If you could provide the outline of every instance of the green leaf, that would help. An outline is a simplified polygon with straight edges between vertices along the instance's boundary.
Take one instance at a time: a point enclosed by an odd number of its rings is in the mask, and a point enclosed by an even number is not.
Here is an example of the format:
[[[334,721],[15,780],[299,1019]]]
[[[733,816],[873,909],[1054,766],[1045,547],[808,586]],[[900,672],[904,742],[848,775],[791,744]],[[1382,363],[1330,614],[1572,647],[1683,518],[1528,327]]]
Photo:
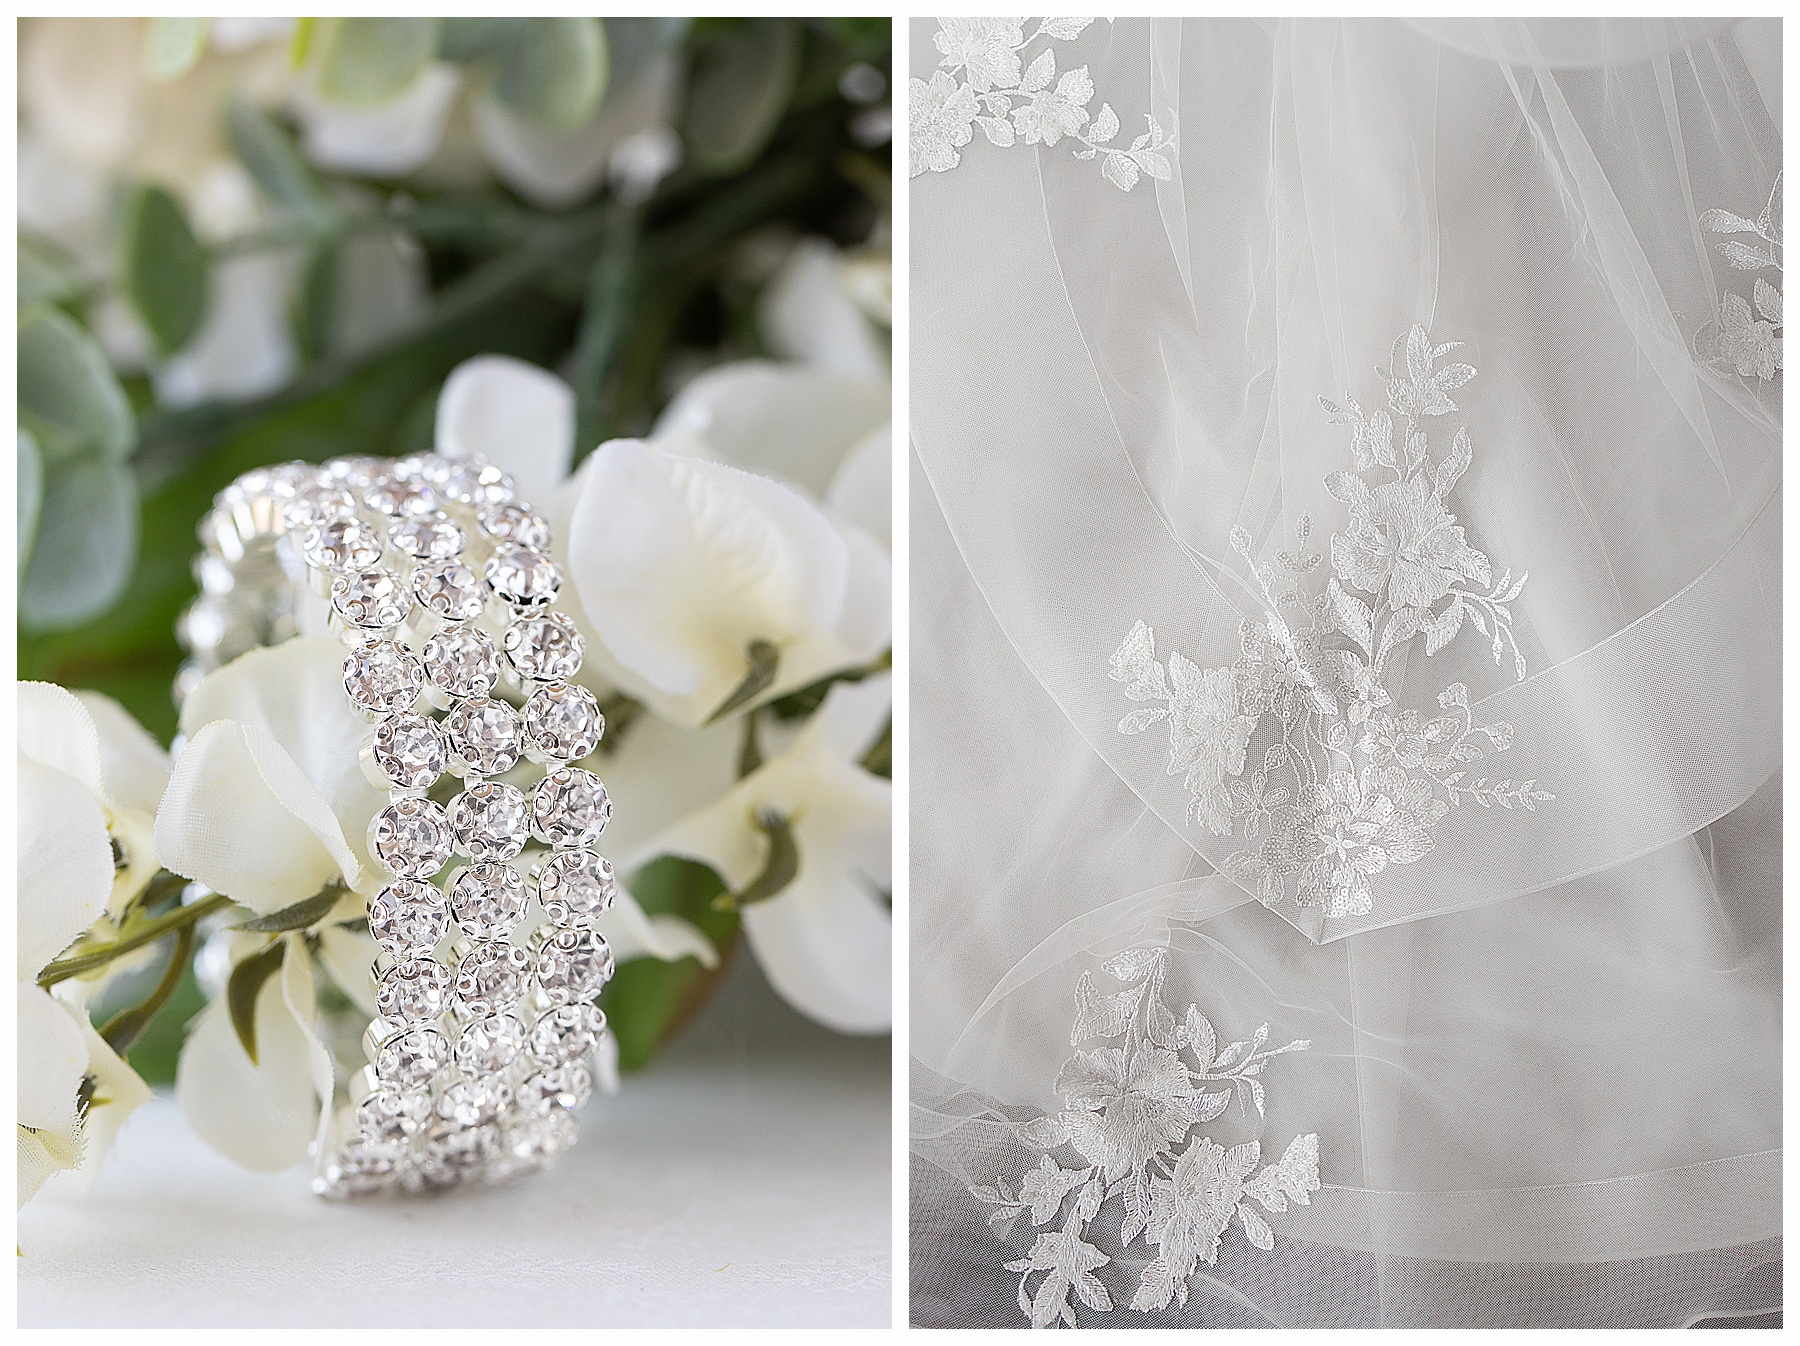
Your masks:
[[[73,257],[47,240],[22,232],[18,235],[18,309],[23,310],[38,304],[59,304],[80,296],[88,287],[79,264]]]
[[[342,885],[334,883],[326,886],[317,894],[270,914],[244,922],[233,928],[247,932],[272,933],[307,929],[327,916],[346,890]]]
[[[864,755],[860,763],[863,769],[875,775],[891,779],[892,773],[892,719],[891,714],[884,726],[880,736]]]
[[[152,1087],[168,1087],[174,1084],[180,1051],[187,1035],[187,1024],[210,1002],[196,980],[190,960],[172,997],[145,1027],[129,1052],[127,1060],[132,1069]]]
[[[692,24],[692,19],[667,16],[650,18],[604,18],[610,75],[608,83],[611,90],[618,90],[627,86],[663,56],[679,47]]]
[[[708,176],[729,176],[748,166],[769,140],[789,102],[799,68],[802,30],[795,19],[758,18],[734,22],[712,31],[695,43],[687,111],[682,130],[689,164]]]
[[[194,940],[195,926],[191,924],[180,927],[167,966],[158,984],[146,1000],[113,1016],[100,1031],[100,1035],[121,1057],[128,1053],[158,1014],[174,995],[189,967]]]
[[[43,499],[31,556],[19,589],[19,616],[27,628],[49,630],[70,627],[98,616],[112,607],[126,588],[137,549],[139,519],[135,479],[124,465],[107,459],[91,457],[47,465]]]
[[[714,900],[716,906],[740,908],[778,896],[793,880],[799,872],[800,859],[790,820],[778,811],[769,809],[758,812],[754,822],[769,841],[769,852],[762,871],[738,894],[722,894]]]
[[[695,924],[711,941],[720,954],[720,966],[708,970],[691,957],[669,963],[646,956],[623,963],[599,1000],[619,1043],[621,1068],[640,1069],[697,1011],[717,983],[738,933],[739,919],[735,910],[717,910],[712,903],[725,887],[715,872],[704,864],[676,857],[662,857],[637,870],[627,884],[646,913],[677,915]]]
[[[195,65],[204,51],[208,40],[209,20],[202,18],[176,18],[161,17],[150,19],[146,26],[142,56],[143,74],[152,81],[168,81],[179,77]]]
[[[267,948],[238,964],[232,971],[228,982],[226,996],[231,1021],[239,1039],[252,1063],[258,1064],[256,1040],[255,1013],[256,1002],[263,985],[281,968],[287,941],[278,939]]]
[[[744,678],[733,692],[707,719],[706,725],[713,724],[752,700],[775,681],[779,665],[779,650],[771,643],[760,639],[751,642],[747,649],[749,668]]]
[[[43,468],[41,455],[35,439],[28,430],[21,428],[17,432],[18,456],[17,502],[19,531],[17,564],[23,574],[31,554],[42,505],[43,489]]]
[[[309,363],[317,362],[328,353],[336,316],[343,259],[343,242],[333,235],[322,240],[310,250],[291,301],[291,325],[302,357]]]
[[[207,256],[178,201],[162,187],[140,184],[129,189],[122,214],[120,238],[120,287],[164,356],[181,349],[200,327],[207,305]]]
[[[116,461],[130,456],[137,435],[127,399],[104,354],[88,333],[61,311],[44,306],[23,315],[18,338],[18,396],[20,421],[32,432],[48,465],[80,456],[97,456]]]
[[[265,196],[274,206],[324,229],[335,223],[338,212],[334,204],[326,197],[315,176],[299,154],[290,136],[265,111],[241,96],[234,96],[226,109],[226,130],[231,149]]]
[[[440,48],[443,59],[455,62],[466,62],[497,53],[518,36],[531,21],[525,18],[447,18],[442,21]]]
[[[326,36],[316,84],[322,97],[341,104],[367,106],[388,102],[411,86],[437,54],[440,21],[432,18],[382,18],[348,17],[333,22]]]
[[[608,49],[605,30],[599,18],[564,16],[531,19],[514,31],[484,59],[491,70],[493,96],[503,105],[552,131],[570,132],[592,118],[604,97],[609,77]]]

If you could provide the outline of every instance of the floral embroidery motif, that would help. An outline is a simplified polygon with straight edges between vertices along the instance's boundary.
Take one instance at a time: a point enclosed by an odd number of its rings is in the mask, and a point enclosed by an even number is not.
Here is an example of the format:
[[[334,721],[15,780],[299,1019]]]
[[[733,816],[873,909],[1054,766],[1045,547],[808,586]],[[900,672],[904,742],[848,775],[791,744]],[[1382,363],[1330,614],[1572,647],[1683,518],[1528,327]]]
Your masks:
[[[1074,156],[1084,160],[1102,157],[1101,174],[1121,190],[1129,191],[1145,173],[1161,181],[1171,179],[1175,135],[1146,114],[1148,129],[1125,150],[1109,144],[1120,132],[1120,120],[1108,103],[1090,120],[1088,105],[1096,93],[1085,64],[1057,75],[1054,47],[1046,47],[1026,67],[1023,50],[1042,36],[1052,42],[1076,39],[1094,20],[1090,18],[1044,18],[1027,38],[1021,19],[941,18],[934,42],[942,57],[930,80],[910,80],[910,177],[956,168],[978,125],[991,143],[1004,149],[1018,143],[1055,146],[1066,137],[1084,146]]]
[[[1164,722],[1170,737],[1169,774],[1183,776],[1192,820],[1246,843],[1221,865],[1271,905],[1290,898],[1331,918],[1366,915],[1374,908],[1373,878],[1389,866],[1416,862],[1433,849],[1433,830],[1449,809],[1464,803],[1531,810],[1556,797],[1530,780],[1470,778],[1468,765],[1510,748],[1510,723],[1475,724],[1467,687],[1454,682],[1437,697],[1440,715],[1427,719],[1411,709],[1393,713],[1384,678],[1396,653],[1422,637],[1425,655],[1436,655],[1468,624],[1489,639],[1496,664],[1509,652],[1520,680],[1527,669],[1513,636],[1510,608],[1528,578],[1504,570],[1496,580],[1489,558],[1470,544],[1446,501],[1473,458],[1467,426],[1457,429],[1447,455],[1434,462],[1422,421],[1459,410],[1449,394],[1477,375],[1467,363],[1438,363],[1461,343],[1435,345],[1417,324],[1395,343],[1394,372],[1382,371],[1391,412],[1320,400],[1334,422],[1350,428],[1355,470],[1330,473],[1325,489],[1349,509],[1349,525],[1330,539],[1331,577],[1322,594],[1306,596],[1300,584],[1324,559],[1309,548],[1311,518],[1298,518],[1298,547],[1259,563],[1244,529],[1232,529],[1231,542],[1260,589],[1265,613],[1240,625],[1241,657],[1229,668],[1203,669],[1176,651],[1159,663],[1152,628],[1139,620],[1112,658],[1112,677],[1133,701],[1159,703],[1125,716],[1118,730],[1135,735]]]
[[[1753,281],[1752,302],[1736,292],[1726,292],[1711,321],[1696,339],[1696,351],[1706,363],[1721,371],[1733,370],[1740,376],[1772,381],[1783,368],[1782,290],[1760,275]],[[1702,227],[1715,234],[1754,234],[1756,241],[1720,240],[1714,246],[1734,270],[1750,272],[1769,269],[1782,273],[1781,177],[1779,173],[1766,205],[1755,221],[1721,209],[1709,209],[1698,218]]]
[[[1102,967],[1124,990],[1103,990],[1087,972],[1079,979],[1071,1044],[1123,1041],[1074,1054],[1064,1065],[1054,1086],[1066,1105],[1062,1112],[1032,1119],[1015,1127],[1020,1139],[1043,1155],[1012,1193],[1003,1180],[971,1190],[997,1208],[988,1219],[1002,1235],[1026,1215],[1033,1227],[1058,1226],[1039,1235],[1028,1256],[1004,1264],[1020,1275],[1019,1304],[1034,1327],[1077,1326],[1070,1294],[1097,1313],[1113,1309],[1112,1295],[1095,1273],[1112,1260],[1082,1236],[1107,1202],[1118,1201],[1121,1247],[1142,1239],[1158,1253],[1143,1271],[1130,1307],[1144,1313],[1187,1301],[1188,1283],[1200,1262],[1212,1265],[1234,1220],[1255,1248],[1272,1251],[1274,1232],[1251,1203],[1278,1214],[1320,1189],[1317,1134],[1297,1136],[1276,1162],[1262,1166],[1258,1141],[1225,1148],[1191,1129],[1221,1116],[1235,1099],[1246,1116],[1251,1103],[1263,1115],[1262,1071],[1270,1058],[1309,1047],[1307,1040],[1267,1049],[1268,1025],[1220,1050],[1213,1026],[1193,1003],[1179,1022],[1162,1000],[1167,951],[1155,947],[1118,954]],[[1066,1145],[1088,1166],[1066,1169],[1054,1153]]]

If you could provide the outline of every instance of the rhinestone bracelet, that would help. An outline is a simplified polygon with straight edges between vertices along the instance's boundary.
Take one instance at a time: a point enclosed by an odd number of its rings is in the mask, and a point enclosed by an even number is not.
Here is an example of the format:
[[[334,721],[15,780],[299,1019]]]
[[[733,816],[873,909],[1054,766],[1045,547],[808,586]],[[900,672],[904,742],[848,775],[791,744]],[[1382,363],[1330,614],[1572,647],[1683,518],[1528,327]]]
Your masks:
[[[593,849],[612,809],[599,777],[572,764],[596,752],[605,724],[592,692],[573,683],[584,645],[572,621],[551,609],[563,577],[549,554],[550,528],[491,463],[423,455],[396,460],[356,458],[252,470],[225,488],[199,526],[201,595],[182,616],[177,635],[190,655],[175,686],[181,700],[207,672],[249,649],[299,635],[326,605],[325,627],[348,646],[343,678],[347,698],[372,728],[360,749],[364,772],[390,799],[370,824],[367,850],[390,877],[368,905],[368,929],[381,951],[371,971],[378,1014],[362,1037],[367,1058],[319,1148],[313,1190],[325,1196],[367,1195],[397,1186],[410,1191],[519,1176],[575,1142],[575,1111],[592,1090],[589,1059],[609,1030],[593,999],[613,973],[613,954],[592,924],[617,894],[612,866]],[[544,769],[528,794],[515,783],[521,758]],[[431,797],[446,771],[464,783],[446,805]],[[526,873],[517,862],[532,838],[548,849]]]

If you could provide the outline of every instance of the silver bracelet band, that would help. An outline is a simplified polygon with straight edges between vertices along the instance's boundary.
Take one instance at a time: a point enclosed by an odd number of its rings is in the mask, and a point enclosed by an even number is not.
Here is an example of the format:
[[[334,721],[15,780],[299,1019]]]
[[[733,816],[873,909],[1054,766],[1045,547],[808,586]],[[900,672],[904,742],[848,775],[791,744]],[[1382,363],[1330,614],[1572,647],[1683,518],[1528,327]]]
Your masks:
[[[573,764],[596,751],[605,723],[592,693],[574,683],[584,644],[572,621],[552,609],[563,576],[549,554],[550,529],[492,464],[424,455],[397,460],[359,458],[252,470],[221,492],[200,526],[195,572],[203,591],[177,626],[189,657],[176,684],[180,700],[210,671],[246,651],[323,626],[345,643],[344,692],[371,729],[360,750],[364,771],[390,798],[369,826],[368,853],[390,876],[368,906],[369,932],[382,951],[370,972],[379,1013],[362,1038],[369,1064],[359,1070],[318,1154],[313,1190],[334,1197],[518,1177],[575,1142],[575,1111],[592,1090],[590,1057],[609,1031],[594,999],[614,971],[611,950],[592,924],[617,895],[611,866],[594,848],[612,810],[599,777]],[[460,792],[446,798],[438,786],[447,773],[462,780]]]

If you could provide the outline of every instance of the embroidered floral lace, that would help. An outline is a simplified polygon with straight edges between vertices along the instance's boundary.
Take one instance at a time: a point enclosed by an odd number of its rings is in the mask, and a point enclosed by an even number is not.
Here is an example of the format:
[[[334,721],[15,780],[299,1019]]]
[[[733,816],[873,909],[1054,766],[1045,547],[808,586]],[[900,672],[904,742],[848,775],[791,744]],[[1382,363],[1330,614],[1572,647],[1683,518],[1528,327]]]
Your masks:
[[[1120,954],[1102,965],[1120,990],[1104,989],[1086,972],[1079,979],[1070,1045],[1105,1043],[1070,1057],[1055,1081],[1065,1109],[1018,1125],[1019,1138],[1043,1154],[1037,1166],[1024,1174],[1015,1193],[1003,1180],[972,1192],[996,1207],[989,1220],[1003,1234],[1022,1218],[1045,1228],[1026,1257],[1005,1264],[1020,1276],[1018,1303],[1035,1328],[1077,1324],[1070,1295],[1095,1312],[1114,1308],[1113,1294],[1096,1274],[1112,1260],[1082,1236],[1110,1202],[1118,1207],[1122,1247],[1141,1239],[1157,1250],[1129,1303],[1141,1313],[1188,1301],[1188,1281],[1200,1263],[1213,1264],[1233,1223],[1250,1245],[1267,1253],[1275,1247],[1274,1231],[1257,1209],[1277,1215],[1320,1189],[1318,1135],[1296,1136],[1276,1161],[1263,1165],[1260,1143],[1252,1141],[1225,1148],[1193,1128],[1221,1117],[1233,1103],[1262,1115],[1265,1093],[1260,1077],[1269,1059],[1310,1046],[1305,1040],[1267,1049],[1268,1026],[1221,1048],[1214,1027],[1193,1003],[1179,1021],[1162,1000],[1167,951],[1151,947]],[[1068,1150],[1087,1163],[1066,1168],[1055,1155]]]
[[[1712,323],[1696,338],[1696,352],[1712,367],[1767,382],[1776,378],[1783,368],[1782,290],[1761,275],[1755,277],[1750,300],[1736,292],[1727,292],[1716,309]],[[1730,238],[1715,242],[1716,249],[1735,271],[1752,272],[1772,270],[1779,276],[1782,272],[1781,177],[1779,173],[1764,209],[1755,221],[1722,209],[1709,209],[1698,218],[1701,226],[1715,234],[1753,236],[1750,240]]]
[[[1367,915],[1374,907],[1373,879],[1389,866],[1413,863],[1432,851],[1435,825],[1459,804],[1531,810],[1556,797],[1535,782],[1479,772],[1473,764],[1508,750],[1513,730],[1504,720],[1477,725],[1465,684],[1450,683],[1429,719],[1410,708],[1394,712],[1385,677],[1395,653],[1417,640],[1433,656],[1468,626],[1490,640],[1496,663],[1509,654],[1518,679],[1526,676],[1509,609],[1528,577],[1494,570],[1487,556],[1469,544],[1447,501],[1474,453],[1466,426],[1458,428],[1447,454],[1434,459],[1424,423],[1459,410],[1450,395],[1478,372],[1465,362],[1438,363],[1461,343],[1434,344],[1417,324],[1395,342],[1394,372],[1383,371],[1390,412],[1320,400],[1334,422],[1351,428],[1354,470],[1331,473],[1325,488],[1349,509],[1349,526],[1329,540],[1332,575],[1322,593],[1307,594],[1302,585],[1324,559],[1309,547],[1311,519],[1297,518],[1297,547],[1259,562],[1247,532],[1234,528],[1231,540],[1260,591],[1265,613],[1240,625],[1241,658],[1230,668],[1202,669],[1177,651],[1159,663],[1152,628],[1139,620],[1112,657],[1112,677],[1132,700],[1159,703],[1124,717],[1119,732],[1137,735],[1162,722],[1170,736],[1169,774],[1183,776],[1191,820],[1245,843],[1222,867],[1267,902],[1322,908],[1328,918]]]
[[[1046,45],[1025,64],[1026,49],[1043,37],[1051,43],[1076,39],[1094,20],[1090,18],[1043,18],[1027,37],[1021,19],[943,18],[933,41],[943,58],[929,80],[910,80],[910,177],[955,168],[978,126],[992,145],[1007,149],[1017,144],[1055,146],[1066,137],[1078,143],[1077,159],[1100,158],[1102,175],[1121,190],[1130,191],[1143,173],[1160,180],[1171,179],[1175,136],[1146,113],[1147,130],[1123,150],[1112,144],[1122,125],[1109,103],[1091,118],[1088,109],[1096,91],[1085,64],[1058,74],[1055,47]]]

